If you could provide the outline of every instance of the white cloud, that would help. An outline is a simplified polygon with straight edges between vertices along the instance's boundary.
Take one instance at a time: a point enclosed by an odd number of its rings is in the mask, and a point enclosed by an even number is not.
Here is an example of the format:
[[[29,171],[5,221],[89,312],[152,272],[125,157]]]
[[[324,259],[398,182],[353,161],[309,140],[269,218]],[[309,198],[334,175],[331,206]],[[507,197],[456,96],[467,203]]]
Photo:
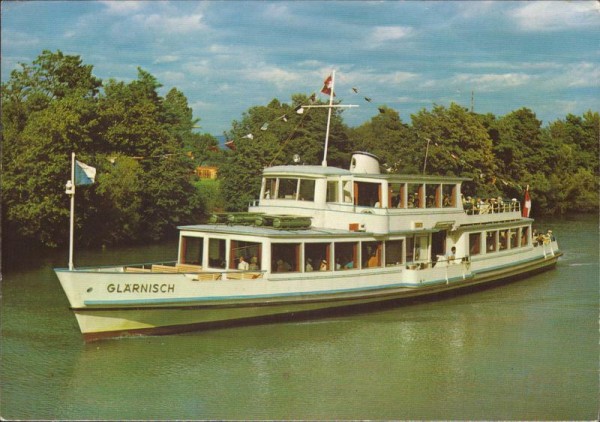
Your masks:
[[[549,1],[538,1],[534,2],[529,2],[525,5],[517,8],[509,14],[516,20],[519,27],[524,30],[529,31],[557,31],[571,29],[576,29],[586,27],[596,27],[600,26],[600,7],[599,3],[595,1],[577,2],[571,1],[567,2]]]
[[[270,3],[266,5],[266,6],[262,14],[266,17],[272,19],[282,20],[289,21],[292,17],[292,16],[287,5],[282,3]]]
[[[471,19],[476,18],[485,17],[491,13],[498,3],[494,1],[471,1],[467,2],[462,2],[456,3],[458,10],[457,17],[467,19]]]
[[[154,60],[154,64],[169,63],[171,63],[176,62],[180,60],[180,57],[176,55],[163,55]]]
[[[262,65],[262,68],[249,68],[245,75],[248,80],[256,80],[268,82],[274,84],[278,89],[282,89],[303,79],[306,75],[303,76],[299,74],[279,68],[267,65]]]
[[[491,92],[509,88],[513,88],[525,85],[532,81],[533,76],[522,73],[508,73],[496,74],[490,73],[488,74],[458,74],[451,78],[450,83],[454,86],[468,86],[479,91],[486,92]]]
[[[21,49],[34,47],[40,45],[40,39],[37,37],[23,32],[3,29],[2,32],[2,43],[3,49],[7,45],[16,50]]]
[[[381,82],[387,85],[396,85],[415,80],[418,76],[417,74],[409,72],[403,72],[399,71],[388,74],[377,75],[378,82]]]
[[[108,1],[100,1],[107,9],[108,13],[115,14],[129,14],[137,11],[142,8],[144,3],[139,1],[117,1],[112,0]]]
[[[180,34],[193,32],[205,29],[203,22],[203,14],[193,14],[186,16],[165,16],[158,14],[152,14],[150,15],[136,15],[133,20],[144,26],[148,30],[157,32],[170,34],[171,33]]]
[[[186,74],[181,72],[171,71],[160,72],[159,79],[166,85],[177,85],[183,83],[187,81]]]
[[[561,74],[569,78],[570,82],[566,83],[568,87],[591,87],[600,88],[600,66],[590,63],[580,63],[569,66],[570,70]]]
[[[395,41],[401,39],[406,38],[412,35],[414,31],[411,27],[405,26],[376,26],[373,30],[370,37],[371,41],[377,44],[379,44],[390,41]]]

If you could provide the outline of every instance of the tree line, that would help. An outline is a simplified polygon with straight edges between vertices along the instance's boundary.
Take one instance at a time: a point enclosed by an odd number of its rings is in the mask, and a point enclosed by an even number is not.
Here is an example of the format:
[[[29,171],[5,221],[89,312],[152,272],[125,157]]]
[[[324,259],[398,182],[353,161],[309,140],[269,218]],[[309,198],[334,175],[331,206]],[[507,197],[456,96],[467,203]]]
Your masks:
[[[127,83],[110,79],[105,82],[92,75],[93,66],[82,63],[81,57],[45,50],[30,64],[21,64],[2,85],[2,234],[4,247],[20,243],[60,246],[68,241],[69,198],[65,193],[65,183],[70,177],[70,155],[73,150],[79,160],[97,168],[96,184],[77,189],[76,221],[78,244],[118,244],[162,239],[172,233],[177,225],[200,222],[215,203],[223,203],[228,210],[243,210],[259,195],[261,170],[268,165],[292,164],[295,154],[304,164],[321,164],[327,111],[311,107],[298,114],[297,105],[321,103],[313,97],[295,93],[288,104],[275,99],[266,105],[250,107],[225,133],[230,148],[221,150],[214,135],[195,133],[199,119],[194,118],[185,95],[174,87],[163,97],[158,92],[162,84],[153,76],[139,67],[137,79]],[[436,105],[412,115],[410,123],[403,122],[396,110],[382,105],[377,115],[356,128],[346,126],[341,109],[333,111],[329,140],[328,165],[347,167],[352,150],[368,151],[380,157],[385,172],[467,176],[473,180],[465,185],[466,194],[484,197],[522,198],[524,188],[529,184],[534,214],[598,211],[600,113],[589,111],[580,116],[570,114],[543,127],[533,111],[523,107],[504,116],[474,113],[456,103],[447,107]],[[201,187],[193,171],[200,163],[219,166],[218,190]]]

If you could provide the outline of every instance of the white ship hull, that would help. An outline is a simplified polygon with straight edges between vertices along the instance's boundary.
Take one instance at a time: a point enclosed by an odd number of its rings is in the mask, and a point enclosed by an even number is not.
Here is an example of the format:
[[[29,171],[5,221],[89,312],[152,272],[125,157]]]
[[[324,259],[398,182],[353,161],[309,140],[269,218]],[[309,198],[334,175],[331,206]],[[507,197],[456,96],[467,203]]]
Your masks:
[[[57,268],[56,273],[66,293],[86,341],[131,335],[175,333],[231,324],[250,323],[280,316],[300,314],[438,294],[453,290],[464,289],[505,279],[514,278],[553,268],[561,254],[553,241],[551,248],[536,247],[520,253],[518,259],[510,254],[481,262],[466,262],[449,265],[439,264],[432,268],[412,269],[405,267],[382,268],[378,270],[341,271],[289,274],[257,279],[227,279],[228,274],[239,275],[239,272],[223,272],[221,279],[212,281],[196,281],[193,273],[125,273],[123,267],[67,271]]]

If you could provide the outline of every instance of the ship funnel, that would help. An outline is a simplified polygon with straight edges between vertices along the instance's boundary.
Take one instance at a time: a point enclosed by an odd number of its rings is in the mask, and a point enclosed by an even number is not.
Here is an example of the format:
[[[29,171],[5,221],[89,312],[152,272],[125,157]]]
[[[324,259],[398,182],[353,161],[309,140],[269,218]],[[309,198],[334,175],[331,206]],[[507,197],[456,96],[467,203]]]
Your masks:
[[[365,152],[354,152],[351,161],[350,170],[352,173],[373,174],[380,174],[379,158],[372,154]]]

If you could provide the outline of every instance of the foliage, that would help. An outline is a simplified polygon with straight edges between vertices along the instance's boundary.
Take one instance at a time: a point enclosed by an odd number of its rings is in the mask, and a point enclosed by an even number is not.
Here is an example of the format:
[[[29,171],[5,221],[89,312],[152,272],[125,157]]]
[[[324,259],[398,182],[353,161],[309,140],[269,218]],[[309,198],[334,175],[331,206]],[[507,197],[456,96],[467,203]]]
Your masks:
[[[380,113],[367,122],[357,128],[349,129],[350,140],[353,149],[359,151],[367,151],[379,157],[387,170],[394,173],[416,173],[418,169],[418,164],[416,160],[421,155],[417,153],[418,145],[415,134],[408,125],[402,122],[397,111],[387,107],[380,107]]]
[[[479,119],[472,113],[468,112],[465,108],[453,103],[447,108],[437,105],[431,111],[423,110],[412,116],[412,127],[421,143],[421,152],[428,155],[425,169],[427,174],[465,176],[473,178],[473,185],[466,185],[465,195],[475,195],[483,197],[496,196],[498,192],[495,186],[495,181],[497,166],[492,150],[492,143],[485,128]]]
[[[191,133],[195,123],[185,97],[176,90],[171,90],[164,99],[157,92],[160,85],[152,75],[139,68],[138,79],[127,84],[111,80],[104,84],[92,75],[92,66],[83,65],[79,57],[45,51],[30,65],[23,64],[20,71],[13,71],[10,80],[2,85],[3,165],[2,192],[3,237],[8,242],[33,240],[48,246],[55,246],[66,243],[68,236],[69,199],[64,191],[66,181],[70,178],[71,152],[76,152],[77,159],[97,168],[98,176],[95,185],[77,188],[76,223],[79,240],[89,244],[100,244],[159,239],[169,234],[174,225],[196,221],[196,215],[201,214],[200,199],[192,181],[194,164],[185,153],[185,145],[197,142],[198,135]]]

